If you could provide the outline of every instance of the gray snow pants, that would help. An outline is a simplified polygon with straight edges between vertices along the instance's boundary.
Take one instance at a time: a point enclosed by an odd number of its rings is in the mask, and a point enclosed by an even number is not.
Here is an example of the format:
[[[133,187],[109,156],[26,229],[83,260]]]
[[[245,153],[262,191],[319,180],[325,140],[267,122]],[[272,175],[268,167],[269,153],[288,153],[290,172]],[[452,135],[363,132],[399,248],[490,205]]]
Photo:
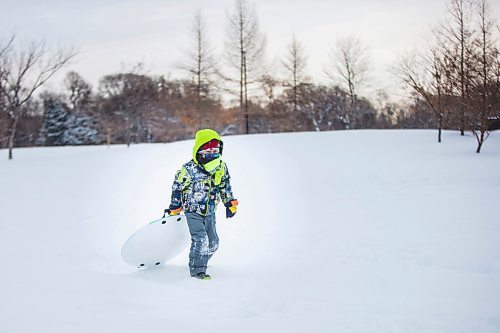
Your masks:
[[[191,277],[201,272],[206,272],[207,264],[209,260],[218,248],[219,240],[216,230],[216,226],[215,213],[207,216],[203,216],[195,213],[186,212],[187,222],[191,236],[191,245],[189,257],[189,266]]]

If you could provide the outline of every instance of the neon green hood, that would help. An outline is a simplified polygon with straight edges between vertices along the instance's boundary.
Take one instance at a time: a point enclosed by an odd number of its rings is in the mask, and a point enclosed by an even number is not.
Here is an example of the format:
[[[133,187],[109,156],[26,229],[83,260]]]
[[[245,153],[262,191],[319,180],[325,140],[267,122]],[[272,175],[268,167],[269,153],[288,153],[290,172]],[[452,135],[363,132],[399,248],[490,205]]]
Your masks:
[[[196,158],[196,154],[201,146],[206,143],[214,139],[221,141],[221,138],[217,132],[211,129],[203,129],[196,132],[195,138],[195,143],[193,149],[193,159],[197,165],[199,163]],[[219,166],[221,162],[221,158],[220,157],[202,166],[208,171],[211,172],[215,170]]]

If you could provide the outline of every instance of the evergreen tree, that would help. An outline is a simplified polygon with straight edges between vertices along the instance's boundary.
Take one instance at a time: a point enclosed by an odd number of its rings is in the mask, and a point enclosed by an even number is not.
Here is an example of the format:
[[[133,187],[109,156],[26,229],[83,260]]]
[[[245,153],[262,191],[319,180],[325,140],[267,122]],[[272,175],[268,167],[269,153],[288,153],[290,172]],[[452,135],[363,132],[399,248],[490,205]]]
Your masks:
[[[64,134],[66,130],[66,122],[68,118],[68,112],[67,107],[59,97],[49,94],[48,94],[43,97],[44,113],[45,115],[40,139],[39,140],[39,144],[46,145],[64,145]]]
[[[97,122],[93,118],[86,114],[80,113],[75,113],[68,116],[64,124],[65,126],[65,130],[63,134],[63,140],[64,144],[69,145],[96,144],[102,143],[103,139],[99,132]]]

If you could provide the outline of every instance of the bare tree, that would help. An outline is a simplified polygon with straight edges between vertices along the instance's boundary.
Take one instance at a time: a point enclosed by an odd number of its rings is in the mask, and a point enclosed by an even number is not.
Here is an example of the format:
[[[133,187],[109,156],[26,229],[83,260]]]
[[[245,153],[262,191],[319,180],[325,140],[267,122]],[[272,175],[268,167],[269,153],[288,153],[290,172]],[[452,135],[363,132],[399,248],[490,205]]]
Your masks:
[[[89,104],[91,99],[92,89],[91,85],[82,78],[81,75],[73,71],[69,71],[64,80],[66,88],[69,92],[69,104],[72,110],[77,110],[84,106]]]
[[[14,35],[6,42],[0,41],[0,120],[3,120],[0,123],[0,147],[3,147],[3,143],[9,137],[3,135],[7,135],[7,129],[5,124],[7,119],[7,106],[6,95],[4,94],[4,90],[2,86],[4,85],[8,72],[6,55],[10,50],[12,46],[14,39]]]
[[[11,49],[15,38],[15,36],[12,36],[7,42],[3,43],[0,40],[0,84],[4,84],[4,81],[8,74],[9,70],[7,66],[8,66],[7,56]],[[0,93],[4,92],[0,89]]]
[[[280,85],[279,80],[275,79],[273,75],[269,74],[264,74],[261,78],[260,80],[262,88],[264,91],[265,95],[268,100],[269,110],[271,112],[273,111],[272,107],[275,100],[276,88]]]
[[[331,55],[331,63],[330,67],[326,72],[327,76],[342,87],[348,91],[351,101],[351,108],[348,109],[345,117],[345,121],[348,127],[352,127],[353,117],[353,113],[356,112],[359,90],[367,83],[369,66],[368,50],[359,37],[353,36],[341,38],[337,41],[336,47]]]
[[[322,85],[317,86],[313,84],[307,84],[303,86],[305,92],[300,111],[303,115],[311,121],[312,126],[315,131],[330,130],[334,128],[339,128],[338,123],[342,122],[341,118],[343,110],[342,109],[348,98],[347,94],[341,89],[337,87],[330,88]]]
[[[426,55],[415,55],[411,56],[407,55],[400,60],[396,75],[419,96],[426,102],[433,112],[438,125],[438,142],[442,141],[442,130],[447,122],[450,112],[450,105],[452,101],[453,83],[450,77],[450,72],[446,57],[442,54],[442,49],[436,46],[432,46]]]
[[[471,129],[477,141],[477,148],[476,152],[480,153],[483,143],[489,137],[488,121],[493,112],[495,106],[498,106],[500,86],[500,61],[499,50],[493,35],[494,29],[498,27],[494,19],[489,16],[489,6],[487,0],[478,0],[477,5],[479,29],[477,38],[474,39],[473,71],[473,78],[470,82],[470,86],[468,97],[472,116]]]
[[[237,72],[237,79],[228,79],[239,84],[239,92],[240,110],[244,113],[246,133],[249,134],[249,119],[248,115],[249,87],[252,84],[257,83],[260,76],[259,69],[262,68],[262,58],[265,41],[259,30],[257,18],[254,8],[249,8],[246,0],[235,0],[235,8],[233,13],[228,16],[229,22],[229,26],[227,31],[226,50],[228,62],[231,68]]]
[[[470,66],[470,57],[469,57],[472,39],[472,31],[470,24],[472,13],[472,0],[450,0],[448,10],[451,20],[438,31],[439,36],[437,36],[441,43],[440,47],[444,49],[450,58],[449,66],[454,72],[457,83],[456,87],[460,98],[460,103],[458,103],[458,127],[463,137],[467,122],[466,115],[467,108],[466,103],[468,85],[470,80],[469,76]]]
[[[199,10],[195,15],[192,23],[191,32],[191,44],[189,49],[185,51],[186,57],[185,63],[181,65],[181,68],[191,76],[197,99],[197,107],[198,113],[201,112],[202,104],[202,100],[210,95],[211,90],[213,90],[214,78],[217,71],[216,69],[214,51],[209,42],[206,24],[201,12]]]
[[[35,92],[42,86],[57,72],[71,61],[75,57],[76,53],[71,50],[61,50],[50,53],[43,42],[33,42],[25,49],[19,50],[14,48],[14,36],[9,47],[2,54],[2,66],[4,73],[0,84],[1,94],[5,96],[6,104],[6,110],[9,117],[9,131],[8,135],[9,159],[13,159],[13,154],[14,142],[18,125],[22,118],[25,106],[30,100]]]
[[[294,33],[291,41],[288,46],[286,56],[282,62],[287,74],[287,80],[285,86],[291,87],[292,95],[293,110],[297,113],[299,106],[299,102],[301,95],[301,88],[307,81],[305,70],[307,63],[307,58],[304,53],[303,45],[297,39]]]
[[[156,82],[150,77],[141,73],[142,66],[140,64],[130,72],[107,75],[100,80],[100,91],[106,98],[104,110],[108,112],[101,117],[106,119],[106,129],[108,138],[110,138],[112,132],[118,133],[123,141],[126,141],[128,148],[132,142],[149,142],[153,120],[151,112],[158,97],[158,90]],[[117,126],[116,122],[124,122]]]

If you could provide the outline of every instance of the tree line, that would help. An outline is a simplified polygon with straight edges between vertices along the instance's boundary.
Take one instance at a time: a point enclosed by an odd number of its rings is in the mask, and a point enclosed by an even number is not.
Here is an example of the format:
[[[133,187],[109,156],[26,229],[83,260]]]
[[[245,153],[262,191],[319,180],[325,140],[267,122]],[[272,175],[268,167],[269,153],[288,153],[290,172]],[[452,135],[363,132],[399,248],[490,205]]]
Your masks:
[[[499,26],[496,19],[490,12],[488,0],[450,0],[448,8],[448,19],[442,24],[433,30],[433,37],[427,49],[415,54],[407,55],[401,58],[398,70],[398,74],[402,80],[431,110],[437,123],[438,131],[438,141],[441,142],[441,132],[443,128],[457,128],[463,136],[466,130],[472,132],[477,141],[477,153],[479,153],[490,132],[492,121],[498,121],[499,109],[500,65],[498,39]]]
[[[236,0],[233,10],[228,16],[228,27],[225,43],[224,57],[218,57],[210,42],[207,26],[201,12],[195,13],[191,29],[191,43],[179,68],[188,79],[172,79],[146,73],[141,63],[119,73],[104,75],[95,88],[77,72],[68,72],[64,79],[64,90],[58,92],[44,91],[37,94],[46,81],[72,61],[76,54],[74,50],[50,50],[42,43],[34,43],[26,48],[18,47],[15,35],[0,43],[0,148],[8,147],[10,159],[14,147],[41,145],[122,144],[164,142],[191,138],[193,131],[209,126],[224,134],[259,133],[376,128],[437,128],[440,143],[442,129],[459,129],[462,134],[470,130],[478,140],[478,153],[499,114],[499,99],[500,65],[497,36],[498,24],[490,12],[486,0],[450,0],[448,12],[449,20],[433,32],[434,39],[427,50],[403,56],[395,68],[395,73],[412,93],[413,99],[403,104],[393,103],[382,90],[371,101],[361,94],[370,72],[369,52],[360,38],[355,36],[340,38],[332,51],[325,75],[331,79],[329,84],[313,83],[307,72],[307,51],[293,34],[280,65],[285,75],[277,76],[264,60],[265,38],[259,27],[255,9],[245,0]],[[224,100],[225,96],[234,96],[236,102],[231,106]]]

